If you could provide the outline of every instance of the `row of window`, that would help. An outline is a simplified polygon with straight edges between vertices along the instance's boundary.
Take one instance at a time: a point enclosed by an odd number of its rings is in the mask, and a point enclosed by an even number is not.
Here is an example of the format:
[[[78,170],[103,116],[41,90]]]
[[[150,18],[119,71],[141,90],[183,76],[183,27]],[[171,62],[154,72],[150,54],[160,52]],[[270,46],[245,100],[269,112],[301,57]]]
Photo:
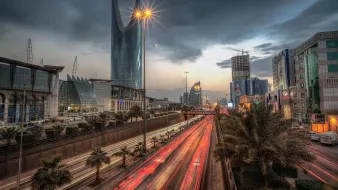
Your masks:
[[[326,109],[338,109],[338,101],[324,101],[323,104],[323,108]]]
[[[326,96],[338,96],[338,88],[323,88],[323,95]]]

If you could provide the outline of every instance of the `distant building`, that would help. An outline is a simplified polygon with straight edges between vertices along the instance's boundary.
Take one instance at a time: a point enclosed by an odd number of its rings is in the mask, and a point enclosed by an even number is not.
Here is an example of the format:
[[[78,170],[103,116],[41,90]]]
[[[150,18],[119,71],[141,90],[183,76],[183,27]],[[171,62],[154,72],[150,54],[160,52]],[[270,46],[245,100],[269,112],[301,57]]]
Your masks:
[[[232,66],[232,81],[242,80],[246,80],[250,79],[250,66],[249,55],[239,55],[231,58]]]
[[[240,109],[244,110],[246,109],[250,109],[248,110],[252,109],[253,106],[259,104],[265,104],[265,94],[263,95],[244,95],[240,97]]]
[[[0,57],[0,123],[14,123],[21,122],[22,120],[23,113],[25,113],[24,121],[26,122],[46,119],[48,117],[55,117],[58,115],[59,73],[65,68],[62,66],[51,66],[45,65],[43,66],[35,65],[19,61]],[[24,102],[24,88],[25,90],[25,105]]]
[[[112,91],[111,96],[111,111],[115,112],[115,113],[120,111],[124,112],[125,111],[129,111],[132,106],[137,105],[141,107],[141,108],[145,107],[143,105],[144,98],[143,100],[144,95],[144,91],[142,90],[137,89],[120,85],[114,84],[112,84],[111,87]],[[150,102],[149,98],[146,98],[146,106],[149,106]]]
[[[189,104],[189,91],[187,94],[186,91],[183,95],[183,104],[185,105]]]
[[[295,60],[294,58],[295,54],[295,50],[293,49],[285,49],[282,51],[277,55],[272,58],[273,76],[273,86],[274,90],[278,90],[287,89],[292,86],[295,86]]]
[[[94,92],[93,87],[90,82],[86,79],[67,75],[67,81],[60,81],[59,96],[59,110],[60,114],[65,115],[69,115],[69,113],[80,115],[84,113],[90,113],[99,111],[98,104],[95,93]]]
[[[111,109],[111,80],[101,79],[89,79],[89,80],[91,83],[95,96],[97,102],[98,110],[99,112],[110,111]]]
[[[169,110],[175,110],[180,108],[181,106],[181,104],[171,101],[168,100],[168,98],[159,99],[153,98],[150,103],[150,108],[155,108],[155,109],[167,107],[168,105]]]
[[[202,104],[202,93],[201,86],[200,82],[198,82],[194,84],[191,88],[189,96],[189,105],[191,105],[198,106]]]
[[[180,95],[180,104],[183,104],[183,97],[184,96]]]
[[[230,100],[234,107],[235,107],[239,104],[240,100],[240,97],[244,95],[265,95],[268,91],[268,80],[264,79],[262,80],[256,77],[246,80],[242,80],[232,81],[230,84]]]
[[[228,103],[227,99],[225,98],[221,98],[219,102],[220,106],[223,108],[227,107]]]

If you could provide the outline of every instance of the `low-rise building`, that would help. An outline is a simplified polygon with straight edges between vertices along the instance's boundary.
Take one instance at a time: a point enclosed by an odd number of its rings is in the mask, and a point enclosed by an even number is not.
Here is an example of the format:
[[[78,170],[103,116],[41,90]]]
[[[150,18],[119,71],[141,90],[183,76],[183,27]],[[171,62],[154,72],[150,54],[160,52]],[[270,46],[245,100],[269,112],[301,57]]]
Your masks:
[[[97,102],[98,110],[99,112],[110,111],[111,109],[111,84],[112,80],[100,79],[89,79],[89,80],[91,83],[95,96]]]
[[[0,58],[0,123],[12,123],[21,122],[24,113],[24,122],[46,119],[48,117],[56,117],[58,112],[59,74],[64,68],[63,66],[51,66],[47,65],[41,66],[1,57]]]
[[[240,97],[240,101],[239,106],[241,110],[249,109],[249,110],[251,109],[253,104],[265,104],[265,95],[244,95]]]
[[[129,87],[124,86],[122,85],[112,84],[111,87],[111,111],[116,113],[117,112],[122,111],[122,112],[130,110],[132,106],[137,105],[143,108],[144,101],[143,96],[144,98],[144,91],[141,89],[137,89]],[[147,100],[146,98],[146,106],[149,105],[149,99]]]

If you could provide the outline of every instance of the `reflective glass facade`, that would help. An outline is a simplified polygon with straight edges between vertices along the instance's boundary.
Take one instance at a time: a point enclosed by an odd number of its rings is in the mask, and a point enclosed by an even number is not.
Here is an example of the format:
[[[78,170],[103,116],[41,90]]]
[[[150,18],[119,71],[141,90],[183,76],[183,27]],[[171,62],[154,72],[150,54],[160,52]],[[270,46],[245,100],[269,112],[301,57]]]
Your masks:
[[[128,25],[124,27],[121,17],[117,0],[112,0],[112,18],[111,51],[111,80],[113,80],[115,84],[122,85],[138,89],[142,88],[142,35],[141,24],[136,20],[132,18]],[[140,8],[140,0],[136,0],[135,6],[134,10]]]
[[[67,81],[61,81],[60,85],[59,96],[59,111],[63,111],[66,110],[76,112],[96,112],[97,110],[97,103],[93,89],[92,85],[89,83],[87,79],[79,78],[80,77],[75,78],[74,76],[70,77],[71,76],[67,75]]]
[[[198,83],[195,83],[192,87],[190,91],[189,100],[189,105],[198,105],[202,104],[202,98],[200,82],[196,82]]]

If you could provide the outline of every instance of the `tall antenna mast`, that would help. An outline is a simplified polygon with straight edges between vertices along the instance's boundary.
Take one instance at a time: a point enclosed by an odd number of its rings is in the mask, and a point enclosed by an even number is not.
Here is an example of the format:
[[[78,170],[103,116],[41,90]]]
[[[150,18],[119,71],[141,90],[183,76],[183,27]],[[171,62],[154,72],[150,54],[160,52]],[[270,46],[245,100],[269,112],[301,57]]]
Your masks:
[[[72,75],[75,76],[77,71],[77,65],[78,65],[77,61],[77,57],[76,55],[73,66]]]
[[[33,55],[32,46],[31,39],[29,39],[27,46],[27,63],[28,63],[32,64],[33,62]]]

